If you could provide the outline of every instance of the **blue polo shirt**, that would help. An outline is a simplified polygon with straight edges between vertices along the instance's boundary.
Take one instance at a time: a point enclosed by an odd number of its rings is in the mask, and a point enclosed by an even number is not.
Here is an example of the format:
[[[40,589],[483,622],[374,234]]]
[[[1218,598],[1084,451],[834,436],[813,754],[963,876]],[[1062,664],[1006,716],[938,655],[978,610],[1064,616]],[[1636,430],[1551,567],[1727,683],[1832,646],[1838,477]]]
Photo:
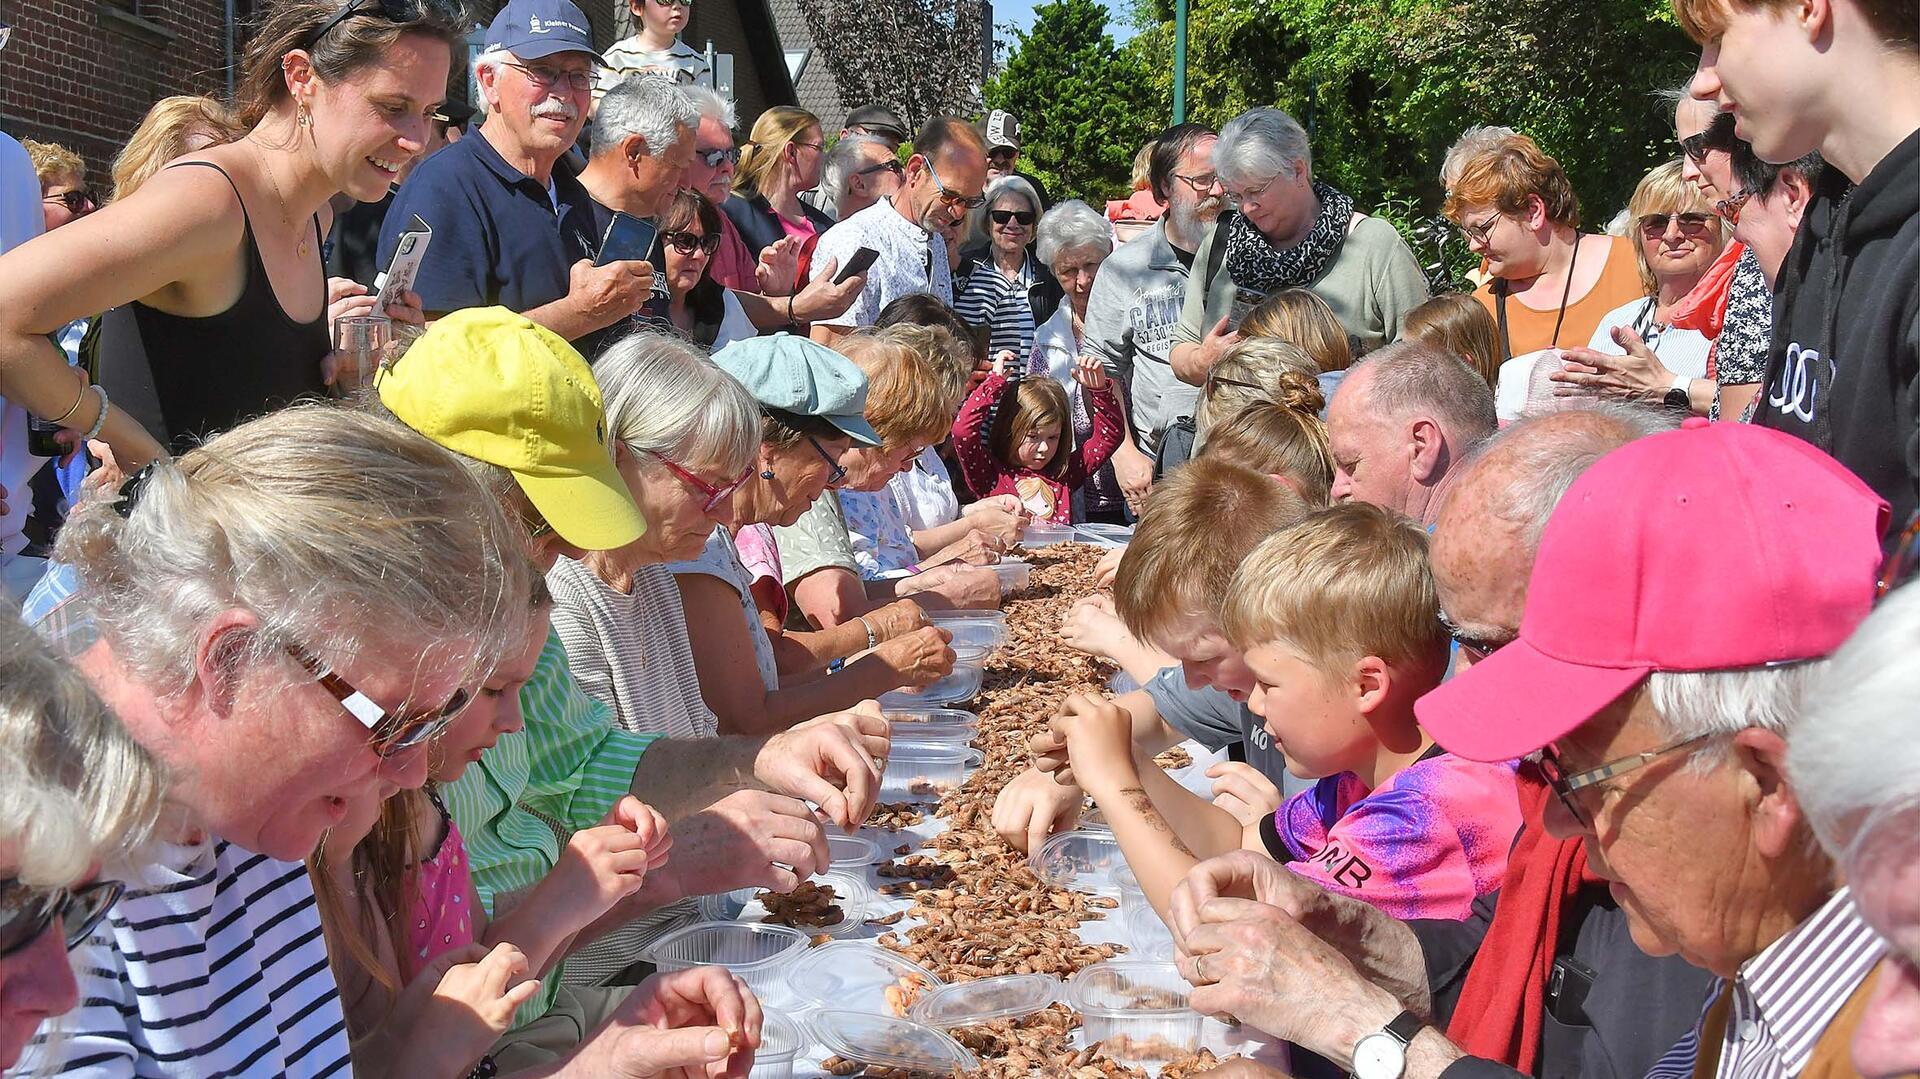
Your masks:
[[[501,306],[522,313],[563,297],[568,291],[570,266],[581,259],[594,257],[598,248],[589,196],[562,160],[554,169],[552,198],[546,185],[513,167],[478,130],[421,162],[401,185],[381,231],[377,259],[383,269],[390,261],[400,233],[416,213],[434,233],[414,287],[430,317],[470,307]]]

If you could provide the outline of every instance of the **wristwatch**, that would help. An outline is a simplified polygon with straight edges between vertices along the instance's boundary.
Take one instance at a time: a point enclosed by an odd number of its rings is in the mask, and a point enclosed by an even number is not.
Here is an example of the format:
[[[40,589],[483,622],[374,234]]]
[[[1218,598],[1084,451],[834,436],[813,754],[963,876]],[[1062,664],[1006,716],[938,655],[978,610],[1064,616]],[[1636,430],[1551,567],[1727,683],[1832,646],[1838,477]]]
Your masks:
[[[1404,1010],[1383,1028],[1360,1039],[1353,1050],[1351,1076],[1355,1079],[1398,1079],[1404,1073],[1407,1049],[1411,1040],[1428,1024],[1412,1012]]]
[[[1684,374],[1677,374],[1670,389],[1665,394],[1662,400],[1663,406],[1685,413],[1690,413],[1692,409],[1690,394],[1691,377]]]

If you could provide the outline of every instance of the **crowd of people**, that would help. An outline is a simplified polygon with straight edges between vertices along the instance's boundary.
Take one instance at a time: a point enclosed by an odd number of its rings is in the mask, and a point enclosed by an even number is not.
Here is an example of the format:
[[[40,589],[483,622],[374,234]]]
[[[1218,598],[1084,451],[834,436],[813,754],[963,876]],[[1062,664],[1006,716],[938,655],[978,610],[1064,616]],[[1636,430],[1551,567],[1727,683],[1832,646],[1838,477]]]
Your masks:
[[[233,96],[158,102],[94,192],[92,164],[62,146],[0,138],[0,590],[21,614],[0,616],[0,1069],[14,1075],[746,1076],[762,1036],[761,1003],[723,967],[656,972],[646,945],[695,916],[693,899],[748,887],[788,892],[829,864],[828,831],[857,829],[875,808],[894,733],[876,697],[942,680],[957,661],[939,612],[1000,606],[999,563],[1034,525],[1134,526],[1060,624],[1061,641],[1113,664],[1113,696],[1069,696],[993,804],[993,829],[1023,852],[1097,808],[1174,943],[1193,1006],[1288,1042],[1295,1076],[1882,1077],[1920,1070],[1920,765],[1900,718],[1920,684],[1920,592],[1903,588],[1920,547],[1920,55],[1912,0],[1672,0],[1700,61],[1668,98],[1676,153],[1647,172],[1610,228],[1595,229],[1560,164],[1521,129],[1473,127],[1439,163],[1447,214],[1481,262],[1473,291],[1435,293],[1397,228],[1315,173],[1308,131],[1278,107],[1169,128],[1140,150],[1136,193],[1099,210],[1020,171],[1017,118],[936,116],[914,130],[882,104],[854,109],[837,135],[806,109],[778,105],[745,123],[683,41],[686,0],[629,0],[639,31],[603,54],[571,0],[508,0],[480,35],[472,114],[444,99],[473,27],[457,1],[273,0],[249,39]],[[1203,798],[1153,762],[1185,741],[1225,753]],[[1240,1059],[1216,1075],[1281,1075]]]

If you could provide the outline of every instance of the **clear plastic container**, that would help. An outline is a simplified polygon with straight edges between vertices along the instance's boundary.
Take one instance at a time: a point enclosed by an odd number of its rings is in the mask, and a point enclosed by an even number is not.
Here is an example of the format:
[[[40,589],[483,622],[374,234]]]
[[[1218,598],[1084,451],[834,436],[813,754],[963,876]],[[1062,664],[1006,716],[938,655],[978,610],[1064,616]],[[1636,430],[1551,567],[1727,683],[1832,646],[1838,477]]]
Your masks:
[[[899,739],[924,742],[948,742],[967,743],[977,736],[980,721],[978,715],[970,711],[944,708],[923,708],[886,711],[886,716],[891,722],[893,735]]]
[[[810,1043],[799,1023],[775,1011],[768,1010],[763,1012],[760,1047],[756,1052],[749,1079],[791,1079],[796,1060]]]
[[[866,868],[864,857],[861,861],[845,870],[836,868],[815,874],[811,879],[814,883],[833,887],[835,892],[834,904],[843,912],[842,920],[832,925],[817,927],[795,927],[810,937],[822,933],[834,936],[844,936],[860,928],[872,907],[874,896],[864,879]],[[767,915],[767,908],[759,898],[767,889],[751,888],[702,898],[696,903],[703,917],[714,921],[727,920],[748,923],[760,923]],[[869,852],[874,849],[870,841],[861,840]],[[830,850],[832,840],[849,838],[829,836]]]
[[[1108,960],[1085,968],[1068,981],[1065,1000],[1082,1014],[1087,1044],[1101,1043],[1105,1054],[1120,1063],[1152,1069],[1199,1049],[1203,1017],[1186,1005],[1191,987],[1171,962],[1140,960]]]
[[[1171,960],[1174,956],[1174,943],[1170,930],[1155,911],[1142,890],[1131,866],[1120,866],[1113,871],[1112,878],[1119,891],[1117,916],[1123,935],[1122,941],[1126,944],[1132,957]]]
[[[978,661],[964,663],[957,659],[950,674],[919,690],[900,689],[883,694],[878,700],[884,710],[903,710],[938,706],[966,701],[978,694],[984,679],[984,669]]]
[[[1010,636],[1005,621],[969,620],[933,621],[935,627],[948,631],[951,636],[951,646],[957,651],[964,648],[983,648],[988,655],[1004,646]]]
[[[719,964],[744,980],[761,998],[778,997],[788,969],[807,946],[809,937],[801,931],[782,926],[738,921],[702,922],[673,931],[653,942],[638,956],[654,963],[661,971],[672,971]]]
[[[965,745],[948,742],[924,742],[894,741],[891,746],[886,771],[882,780],[882,800],[927,800],[939,798],[962,783],[984,760],[984,754]]]
[[[1041,880],[1055,887],[1091,894],[1119,895],[1121,886],[1114,878],[1115,871],[1125,869],[1126,862],[1116,839],[1109,830],[1077,829],[1052,836],[1030,859],[1030,864]]]
[[[993,572],[998,578],[1002,594],[1018,591],[1027,587],[1030,582],[1032,566],[1029,562],[1017,559],[1006,559],[998,563],[982,567]]]
[[[843,1060],[884,1067],[905,1069],[943,1075],[972,1072],[981,1066],[975,1055],[943,1032],[909,1020],[852,1011],[832,1010],[817,1012],[809,1020],[814,1039],[824,1051]]]
[[[795,1000],[802,1005],[858,1011],[870,1014],[903,1017],[920,998],[945,984],[925,968],[885,948],[863,941],[834,941],[812,949],[800,956],[787,973],[787,982]]]
[[[1035,521],[1027,524],[1023,529],[1020,539],[1022,545],[1031,548],[1066,542],[1074,542],[1078,538],[1074,526]]]
[[[930,623],[943,627],[957,623],[991,623],[1005,628],[1007,621],[1006,612],[999,610],[951,609],[924,611]]]
[[[831,867],[864,878],[867,868],[877,860],[878,846],[871,840],[860,836],[828,832],[826,836],[829,848]]]
[[[1017,974],[986,978],[943,986],[923,996],[911,1009],[910,1019],[945,1030],[1003,1019],[1024,1017],[1044,1009],[1059,999],[1063,987],[1058,978],[1044,974]]]
[[[1123,546],[1132,540],[1135,526],[1096,522],[1088,522],[1074,526],[1081,542],[1089,542],[1104,546]]]

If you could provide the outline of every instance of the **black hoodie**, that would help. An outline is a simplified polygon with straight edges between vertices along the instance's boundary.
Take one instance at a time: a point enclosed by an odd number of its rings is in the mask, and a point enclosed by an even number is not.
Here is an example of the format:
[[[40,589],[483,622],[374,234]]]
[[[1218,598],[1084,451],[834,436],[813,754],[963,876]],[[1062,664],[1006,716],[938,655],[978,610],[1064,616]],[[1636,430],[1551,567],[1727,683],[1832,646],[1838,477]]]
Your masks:
[[[1920,130],[1891,151],[1856,188],[1838,170],[1829,165],[1781,269],[1775,295],[1776,314],[1768,366],[1754,422],[1806,438],[1847,466],[1891,504],[1894,523],[1904,523],[1920,501],[1920,232]]]

